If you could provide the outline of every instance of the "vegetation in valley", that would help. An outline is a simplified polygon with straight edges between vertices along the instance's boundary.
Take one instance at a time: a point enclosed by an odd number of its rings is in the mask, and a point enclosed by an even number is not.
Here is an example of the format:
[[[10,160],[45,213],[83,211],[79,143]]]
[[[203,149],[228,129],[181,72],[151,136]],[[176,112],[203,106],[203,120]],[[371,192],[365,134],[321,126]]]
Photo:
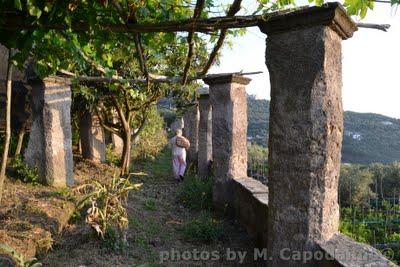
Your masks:
[[[377,114],[369,113],[361,113],[346,111],[344,113],[344,130],[342,150],[342,162],[349,163],[367,164],[376,162],[388,164],[400,160],[400,120]],[[268,143],[269,115],[269,109],[270,101],[263,99],[257,99],[253,96],[248,96],[248,139],[253,143],[266,147]]]

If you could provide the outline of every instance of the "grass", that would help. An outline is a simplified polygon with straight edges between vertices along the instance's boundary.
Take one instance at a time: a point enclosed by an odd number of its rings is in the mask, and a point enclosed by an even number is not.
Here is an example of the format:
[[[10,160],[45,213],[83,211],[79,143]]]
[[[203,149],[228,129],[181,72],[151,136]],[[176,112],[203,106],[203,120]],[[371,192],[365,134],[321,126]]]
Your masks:
[[[179,194],[180,199],[184,205],[193,210],[211,210],[212,206],[212,178],[200,178],[196,176],[187,176],[184,181],[183,187]]]
[[[153,160],[149,159],[143,162],[144,164],[144,168],[152,177],[157,178],[165,177],[171,174],[171,162],[172,160],[171,153],[170,149],[166,148],[159,154],[156,159]]]
[[[156,203],[153,199],[148,199],[150,200],[147,200],[144,204],[145,209],[151,211],[155,211],[157,210]]]
[[[213,217],[211,213],[207,211],[202,211],[199,216],[199,217],[195,219],[188,222],[184,227],[184,237],[189,240],[208,242],[214,242],[218,240],[223,237],[224,233],[224,227],[223,223],[219,220]]]

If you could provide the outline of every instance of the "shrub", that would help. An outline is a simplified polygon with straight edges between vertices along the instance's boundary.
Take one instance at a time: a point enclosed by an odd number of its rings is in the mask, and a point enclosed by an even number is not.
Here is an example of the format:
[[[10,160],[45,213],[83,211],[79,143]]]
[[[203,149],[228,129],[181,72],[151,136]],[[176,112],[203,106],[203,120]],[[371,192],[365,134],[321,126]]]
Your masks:
[[[168,141],[166,133],[164,129],[164,123],[163,119],[155,107],[149,112],[146,124],[139,136],[139,139],[135,141],[133,150],[132,151],[132,157],[135,159],[154,159],[164,148]]]
[[[200,178],[197,176],[187,176],[184,181],[183,186],[179,195],[180,200],[184,203],[184,205],[188,207],[193,210],[212,209],[212,178]]]
[[[219,240],[223,236],[224,232],[224,227],[222,222],[212,217],[211,212],[203,211],[198,218],[188,222],[184,227],[184,235],[186,239],[192,240],[210,242]]]
[[[10,255],[12,259],[13,259],[15,264],[20,267],[39,267],[43,265],[39,262],[38,262],[36,258],[27,259],[27,260],[19,253],[13,248],[5,244],[0,243],[0,250],[8,255]]]
[[[121,161],[120,156],[118,156],[115,152],[112,144],[108,144],[106,147],[106,163],[111,164],[109,165],[119,166]]]
[[[39,178],[38,173],[36,168],[34,169],[31,168],[26,165],[21,158],[22,157],[15,157],[12,161],[12,166],[14,169],[15,174],[14,175],[15,178],[20,180],[26,183],[34,184],[34,185],[39,183]]]
[[[80,187],[80,189],[86,189],[87,192],[81,201],[78,202],[78,208],[83,208],[89,204],[90,206],[87,210],[86,221],[96,232],[98,235],[105,243],[107,247],[111,247],[115,249],[122,248],[126,243],[126,231],[128,227],[129,220],[128,222],[127,212],[125,207],[129,192],[134,189],[138,189],[142,184],[133,184],[127,179],[122,178],[118,176],[114,176],[112,180],[108,183],[102,183],[95,180],[91,183]]]

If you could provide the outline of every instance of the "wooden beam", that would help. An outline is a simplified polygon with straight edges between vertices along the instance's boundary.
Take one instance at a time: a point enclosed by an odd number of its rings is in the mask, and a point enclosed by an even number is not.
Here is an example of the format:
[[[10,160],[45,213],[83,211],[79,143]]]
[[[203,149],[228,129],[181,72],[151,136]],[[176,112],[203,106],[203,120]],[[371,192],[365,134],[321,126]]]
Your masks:
[[[76,76],[70,76],[70,78],[75,79],[80,82],[99,83],[110,83],[114,82],[135,84],[142,83],[147,83],[147,79],[123,79],[125,78],[118,79],[110,77]],[[264,73],[261,71],[257,71],[255,72],[240,72],[224,73],[204,75],[200,75],[187,78],[187,81],[192,81],[207,78],[217,77],[227,75],[236,74],[245,76],[246,75],[254,75]],[[181,83],[183,77],[150,77],[150,81],[156,83]]]
[[[109,24],[99,25],[100,30],[109,31],[117,33],[129,32],[136,33],[176,32],[190,32],[194,30],[195,32],[210,33],[223,29],[236,28],[244,28],[257,26],[260,21],[265,21],[288,12],[279,11],[263,15],[235,16],[231,17],[225,16],[216,17],[205,19],[199,19],[194,23],[193,19],[180,20],[176,21],[169,21],[158,23],[147,23],[143,24],[139,23],[117,24]],[[40,25],[34,24],[29,24],[24,21],[24,17],[6,14],[1,14],[5,16],[0,24],[0,30],[12,31],[25,29],[27,30],[46,29],[65,30],[70,28],[67,25],[63,24],[44,24]],[[81,22],[77,23],[72,23],[72,29],[76,31],[86,31],[90,30],[90,25],[85,22]],[[388,24],[370,24],[367,26],[361,22],[356,25],[363,28],[370,28],[382,30],[382,26],[387,25]],[[378,27],[369,27],[373,25]]]
[[[188,33],[187,41],[188,43],[188,52],[184,69],[182,77],[182,85],[186,85],[188,73],[191,65],[192,58],[194,54],[194,37],[195,33],[194,29]],[[205,0],[197,0],[196,5],[194,10],[193,19],[194,21],[193,26],[195,26],[195,23],[200,16],[203,9],[204,8]]]

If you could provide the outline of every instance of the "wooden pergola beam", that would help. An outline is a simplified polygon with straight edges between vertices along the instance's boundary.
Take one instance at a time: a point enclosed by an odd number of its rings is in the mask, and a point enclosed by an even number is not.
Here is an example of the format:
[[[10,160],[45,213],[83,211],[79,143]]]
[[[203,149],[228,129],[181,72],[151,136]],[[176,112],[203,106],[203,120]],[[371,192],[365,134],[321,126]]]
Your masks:
[[[99,83],[112,83],[114,82],[135,84],[142,83],[147,83],[147,79],[130,79],[120,78],[120,79],[109,77],[87,76],[75,76],[74,74],[65,72],[59,72],[62,74],[76,80],[80,82]],[[240,75],[254,75],[264,73],[261,71],[257,71],[253,72],[242,72],[222,73],[214,74],[202,75],[187,77],[187,81],[192,81],[206,78],[210,78],[222,76],[235,74]],[[156,83],[182,83],[182,77],[165,77],[161,76],[157,77],[150,78],[150,81]]]
[[[169,21],[158,23],[146,23],[110,24],[98,25],[101,30],[119,33],[127,32],[138,33],[174,32],[190,32],[194,30],[195,32],[210,33],[221,29],[238,28],[244,28],[257,26],[259,22],[269,20],[283,14],[282,12],[275,12],[270,14],[262,15],[236,16],[231,17],[227,16],[216,17],[205,19],[197,19],[195,22],[193,19],[189,19],[177,21]],[[22,16],[6,14],[0,14],[4,17],[0,23],[0,29],[9,31],[22,30],[50,29],[61,30],[65,30],[69,28],[66,24],[44,24],[40,25],[36,24],[27,24]],[[386,30],[391,26],[386,24],[370,24],[358,23],[357,26],[361,28],[369,28],[381,30]],[[76,31],[87,31],[90,29],[90,25],[85,22],[73,22],[71,28]]]

